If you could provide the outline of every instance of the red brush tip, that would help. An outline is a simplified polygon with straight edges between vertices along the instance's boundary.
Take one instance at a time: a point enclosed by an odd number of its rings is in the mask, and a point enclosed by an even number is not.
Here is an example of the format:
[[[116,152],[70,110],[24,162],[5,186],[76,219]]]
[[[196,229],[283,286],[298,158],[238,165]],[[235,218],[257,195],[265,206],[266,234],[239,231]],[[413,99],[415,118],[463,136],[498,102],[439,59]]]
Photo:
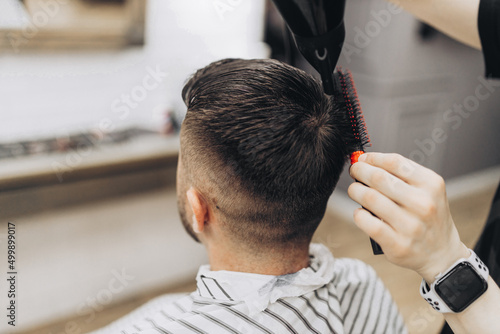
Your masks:
[[[350,157],[351,162],[351,166],[352,165],[357,162],[358,162],[358,160],[361,155],[365,153],[364,151],[356,151],[352,153]]]

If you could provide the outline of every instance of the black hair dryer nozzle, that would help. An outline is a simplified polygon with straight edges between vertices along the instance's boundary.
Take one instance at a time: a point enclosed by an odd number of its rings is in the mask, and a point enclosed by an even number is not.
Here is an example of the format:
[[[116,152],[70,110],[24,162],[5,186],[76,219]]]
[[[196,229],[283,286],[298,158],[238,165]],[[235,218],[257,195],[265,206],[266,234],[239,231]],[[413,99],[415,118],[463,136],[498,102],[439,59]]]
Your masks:
[[[345,5],[345,0],[272,0],[275,4],[291,31],[298,49],[310,64],[318,71],[321,76],[324,90],[326,94],[333,95],[335,88],[335,82],[333,74],[341,52],[345,37],[344,21],[343,21]]]

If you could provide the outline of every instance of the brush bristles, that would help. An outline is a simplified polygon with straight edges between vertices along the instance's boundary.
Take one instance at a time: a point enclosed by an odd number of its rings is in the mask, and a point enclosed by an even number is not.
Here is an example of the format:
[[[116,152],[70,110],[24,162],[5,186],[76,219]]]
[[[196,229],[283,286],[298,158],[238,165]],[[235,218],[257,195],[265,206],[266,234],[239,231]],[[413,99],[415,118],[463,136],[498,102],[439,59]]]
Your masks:
[[[344,107],[353,132],[354,138],[360,150],[363,150],[365,146],[370,146],[370,139],[367,130],[366,125],[354,83],[351,72],[338,66],[337,70]]]

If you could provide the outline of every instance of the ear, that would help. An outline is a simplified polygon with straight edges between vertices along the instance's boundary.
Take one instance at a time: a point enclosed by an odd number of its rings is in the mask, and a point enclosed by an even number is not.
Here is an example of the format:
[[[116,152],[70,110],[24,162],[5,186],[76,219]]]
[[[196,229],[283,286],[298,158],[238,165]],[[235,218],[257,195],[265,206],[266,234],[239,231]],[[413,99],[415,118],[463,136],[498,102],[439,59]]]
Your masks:
[[[192,225],[194,233],[201,233],[203,230],[206,223],[208,219],[208,205],[203,197],[195,188],[191,187],[186,193],[189,204],[193,213],[193,218]]]

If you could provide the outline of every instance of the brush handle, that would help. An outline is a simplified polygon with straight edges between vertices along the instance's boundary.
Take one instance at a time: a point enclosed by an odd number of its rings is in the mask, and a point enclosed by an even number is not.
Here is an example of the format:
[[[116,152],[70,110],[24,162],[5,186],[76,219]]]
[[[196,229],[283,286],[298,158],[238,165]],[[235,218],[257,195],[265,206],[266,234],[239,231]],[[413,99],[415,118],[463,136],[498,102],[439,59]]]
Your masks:
[[[384,253],[380,245],[376,242],[370,237],[370,241],[372,248],[373,254],[375,255],[379,255],[384,254]],[[364,207],[362,208],[366,210],[369,212],[375,217],[376,217],[372,212],[368,210]],[[360,182],[360,183],[364,184],[361,182]],[[355,181],[358,182],[360,181]]]
[[[371,247],[372,245],[372,250],[374,255],[379,255],[384,254],[384,253],[380,245],[371,238],[370,237]]]
[[[371,238],[370,238],[373,254],[376,255],[384,254],[384,253],[380,245],[377,243]],[[352,165],[358,161],[359,156],[360,156],[365,153],[363,150],[359,150],[352,153],[350,157],[351,162],[351,166]],[[372,213],[372,212],[363,207],[363,209],[367,210],[369,212],[375,217],[377,216]],[[367,185],[357,180],[355,180],[355,181],[360,183],[366,186]]]
[[[375,255],[379,255],[384,254],[384,253],[380,245],[376,242],[370,237],[370,241],[372,248],[373,254]],[[364,209],[371,213],[373,216],[378,218],[378,217],[364,207],[362,208]],[[356,182],[358,182],[364,185],[366,184],[356,180]]]

